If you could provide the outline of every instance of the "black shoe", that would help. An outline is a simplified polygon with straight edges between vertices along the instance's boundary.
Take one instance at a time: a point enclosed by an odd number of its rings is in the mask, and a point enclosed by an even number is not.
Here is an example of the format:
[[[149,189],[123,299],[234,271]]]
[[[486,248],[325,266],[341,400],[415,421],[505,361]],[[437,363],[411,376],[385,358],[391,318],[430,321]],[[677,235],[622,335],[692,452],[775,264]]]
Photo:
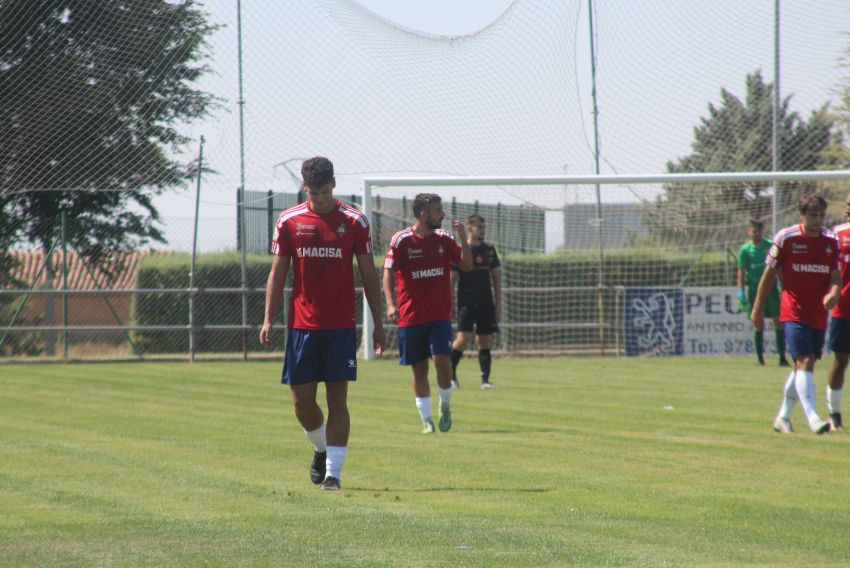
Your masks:
[[[833,413],[829,415],[829,421],[831,425],[831,429],[835,431],[836,430],[843,430],[843,424],[842,417],[841,413]]]
[[[780,358],[779,362],[779,366],[782,367],[789,367],[790,365],[789,361],[784,357],[784,356]]]
[[[341,488],[339,479],[332,477],[327,477],[320,485],[321,490],[328,491],[339,491]]]
[[[763,354],[758,354],[757,356],[759,365],[764,366],[765,363]]]
[[[326,452],[322,452],[314,451],[314,455],[312,461],[310,469],[310,478],[313,483],[317,485],[321,484],[325,477],[326,471]]]

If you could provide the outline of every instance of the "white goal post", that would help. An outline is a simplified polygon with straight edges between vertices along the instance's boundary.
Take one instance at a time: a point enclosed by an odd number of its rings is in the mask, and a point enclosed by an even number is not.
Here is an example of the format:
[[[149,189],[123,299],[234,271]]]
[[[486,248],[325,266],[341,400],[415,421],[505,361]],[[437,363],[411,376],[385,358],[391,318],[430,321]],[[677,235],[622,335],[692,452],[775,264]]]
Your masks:
[[[476,187],[488,186],[509,187],[562,186],[565,192],[569,186],[596,186],[596,226],[601,227],[601,186],[606,185],[628,186],[633,185],[750,183],[754,184],[850,182],[850,171],[825,170],[823,171],[698,173],[672,174],[545,176],[395,177],[371,177],[363,179],[363,197],[362,208],[374,230],[373,200],[375,188],[417,188],[452,187]],[[374,324],[364,293],[363,304],[363,359],[370,360],[375,358],[372,337]],[[779,210],[776,193],[772,192],[772,221],[764,224],[773,229],[771,233],[777,230]],[[477,200],[474,192],[468,198]]]

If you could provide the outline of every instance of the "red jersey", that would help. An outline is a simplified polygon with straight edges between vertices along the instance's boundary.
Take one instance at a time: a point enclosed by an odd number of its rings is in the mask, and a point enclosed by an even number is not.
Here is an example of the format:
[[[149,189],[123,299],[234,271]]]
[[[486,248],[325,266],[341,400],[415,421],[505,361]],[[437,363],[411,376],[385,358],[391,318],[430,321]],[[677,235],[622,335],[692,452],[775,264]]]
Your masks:
[[[313,212],[308,201],[282,212],[276,222],[271,251],[275,255],[292,257],[293,283],[287,327],[301,329],[333,329],[354,328],[356,324],[353,267],[353,256],[372,252],[369,223],[362,212],[337,200],[331,212],[321,214]]]
[[[395,234],[391,240],[384,265],[385,269],[395,270],[399,313],[399,326],[403,327],[441,320],[451,320],[451,263],[460,261],[462,250],[448,231],[437,229],[429,237],[422,237],[415,233],[411,226]]]
[[[850,319],[850,223],[844,223],[833,228],[833,232],[836,236],[839,244],[842,285],[839,301],[833,310],[832,315],[839,318],[846,319]]]
[[[780,320],[803,323],[814,329],[823,330],[827,329],[827,311],[823,306],[823,298],[829,291],[831,284],[831,271],[839,268],[839,246],[835,235],[824,227],[816,238],[806,236],[801,225],[796,225],[778,231],[765,263],[781,273],[783,287],[780,310]]]

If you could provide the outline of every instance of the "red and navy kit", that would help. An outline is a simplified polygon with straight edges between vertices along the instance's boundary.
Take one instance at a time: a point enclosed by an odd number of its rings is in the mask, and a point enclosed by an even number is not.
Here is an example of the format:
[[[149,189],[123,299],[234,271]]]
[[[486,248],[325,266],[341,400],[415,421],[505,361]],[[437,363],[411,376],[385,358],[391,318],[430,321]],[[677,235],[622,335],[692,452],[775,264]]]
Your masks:
[[[394,270],[396,275],[399,315],[399,326],[403,327],[441,320],[451,320],[451,286],[450,275],[452,262],[460,262],[462,248],[455,241],[450,232],[438,229],[426,237],[421,237],[410,227],[395,234],[391,240],[383,268]]]
[[[832,313],[833,317],[845,319],[850,319],[850,223],[845,223],[836,226],[833,230],[838,240],[840,255],[841,266],[842,286],[839,302],[834,308]]]
[[[780,321],[785,322],[797,322],[802,323],[816,330],[825,330],[827,326],[827,311],[823,306],[823,298],[829,291],[831,284],[831,270],[839,270],[839,244],[834,233],[823,227],[818,235],[812,238],[806,235],[801,225],[796,225],[778,231],[765,263],[781,273],[783,287],[780,310]]]
[[[353,267],[353,255],[372,253],[372,247],[369,224],[364,214],[355,208],[338,201],[330,212],[320,214],[311,210],[309,201],[282,212],[276,223],[271,251],[275,255],[292,257],[293,284],[288,321],[288,328],[305,329],[331,329],[354,328],[356,324]]]

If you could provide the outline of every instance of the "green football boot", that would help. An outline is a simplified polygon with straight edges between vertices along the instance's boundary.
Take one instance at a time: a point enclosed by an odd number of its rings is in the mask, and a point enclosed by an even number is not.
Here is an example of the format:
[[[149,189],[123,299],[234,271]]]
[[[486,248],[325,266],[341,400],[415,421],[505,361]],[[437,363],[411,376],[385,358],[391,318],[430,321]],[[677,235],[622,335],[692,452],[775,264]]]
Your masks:
[[[450,430],[452,425],[452,420],[450,406],[446,404],[447,405],[441,405],[439,416],[439,428],[441,432],[446,432]]]

